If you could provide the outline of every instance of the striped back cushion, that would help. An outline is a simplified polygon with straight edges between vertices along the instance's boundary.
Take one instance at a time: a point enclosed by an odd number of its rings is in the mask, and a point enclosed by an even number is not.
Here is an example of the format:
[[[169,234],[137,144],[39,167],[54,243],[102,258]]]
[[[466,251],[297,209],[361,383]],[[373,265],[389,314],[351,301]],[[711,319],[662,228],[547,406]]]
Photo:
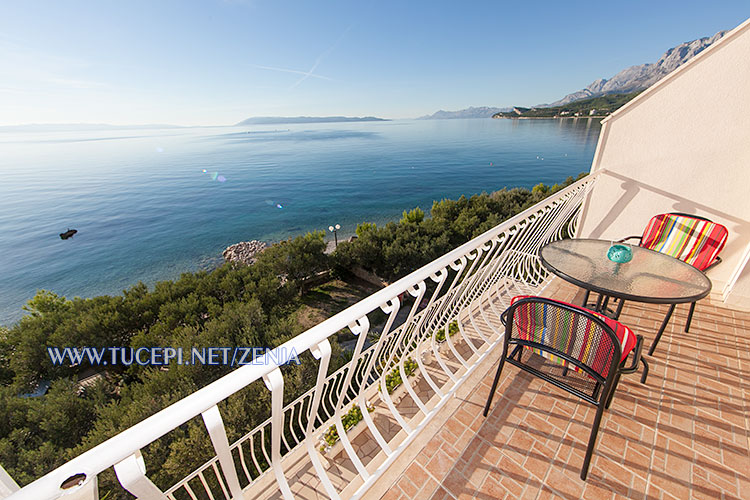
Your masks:
[[[521,305],[515,310],[513,320],[513,337],[540,344],[572,357],[591,368],[606,379],[612,364],[612,360],[615,355],[615,349],[609,336],[599,324],[583,315],[556,305],[543,302],[529,302]],[[621,360],[625,359],[635,345],[636,339],[632,331],[620,323],[597,313],[575,306],[570,306],[579,310],[591,313],[602,319],[614,331],[621,345]],[[565,360],[547,351],[534,348],[534,352],[555,363],[566,365]],[[528,296],[513,297],[513,303]],[[556,300],[559,304],[570,305]],[[573,365],[577,371],[582,371]]]
[[[728,231],[723,225],[693,217],[674,214],[660,214],[651,219],[642,236],[641,246],[658,252],[665,253],[692,265],[700,270],[704,270],[711,265],[726,243]]]

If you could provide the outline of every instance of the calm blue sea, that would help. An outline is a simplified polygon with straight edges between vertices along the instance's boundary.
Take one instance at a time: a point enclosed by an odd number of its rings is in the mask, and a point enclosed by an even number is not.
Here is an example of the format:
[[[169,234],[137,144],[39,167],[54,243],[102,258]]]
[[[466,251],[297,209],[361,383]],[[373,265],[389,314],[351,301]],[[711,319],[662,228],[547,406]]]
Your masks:
[[[343,226],[340,235],[352,234],[358,221],[383,222],[399,218],[403,210],[419,206],[428,210],[433,200],[516,186],[530,187],[539,182],[554,183],[589,169],[599,132],[597,120],[507,120],[473,119],[467,120],[400,121],[202,128],[44,132],[0,132],[0,324],[8,325],[22,317],[22,305],[42,288],[70,297],[115,294],[140,281],[150,284],[179,276],[181,272],[210,268],[221,262],[221,250],[235,242],[253,239],[275,241],[337,223]],[[79,233],[65,242],[57,236],[70,227]]]

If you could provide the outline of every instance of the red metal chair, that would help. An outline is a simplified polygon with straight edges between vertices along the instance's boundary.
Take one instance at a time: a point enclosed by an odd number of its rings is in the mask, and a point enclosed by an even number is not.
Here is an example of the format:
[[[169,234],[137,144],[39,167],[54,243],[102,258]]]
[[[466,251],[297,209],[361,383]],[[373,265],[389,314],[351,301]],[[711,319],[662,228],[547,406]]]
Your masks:
[[[484,411],[487,416],[504,365],[506,361],[596,406],[597,410],[592,427],[580,477],[585,481],[604,409],[609,407],[621,375],[637,371],[643,344],[643,337],[634,335],[630,329],[617,321],[590,310],[560,301],[539,297],[520,296],[513,299],[509,308],[503,313],[501,318],[506,327],[501,358]],[[630,366],[625,366],[626,357],[634,351],[634,358]],[[648,366],[644,364],[643,382],[647,374]],[[515,347],[509,356],[508,351],[511,344]]]
[[[691,265],[702,271],[706,271],[721,262],[719,255],[725,244],[728,236],[728,231],[726,227],[699,216],[675,212],[656,215],[649,222],[641,236],[631,236],[620,241],[639,239],[639,246],[670,255]],[[684,331],[688,333],[696,303],[692,302],[690,308]],[[659,339],[657,337],[649,352],[652,355]]]

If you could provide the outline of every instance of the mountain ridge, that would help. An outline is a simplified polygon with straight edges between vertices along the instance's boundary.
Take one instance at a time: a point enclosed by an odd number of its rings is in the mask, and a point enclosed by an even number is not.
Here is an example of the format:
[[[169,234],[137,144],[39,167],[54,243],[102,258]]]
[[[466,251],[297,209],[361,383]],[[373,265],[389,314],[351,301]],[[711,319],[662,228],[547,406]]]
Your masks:
[[[564,105],[578,100],[591,98],[609,94],[628,93],[646,89],[670,73],[690,60],[724,36],[729,31],[725,30],[718,32],[712,36],[685,42],[667,50],[656,63],[648,63],[632,66],[622,70],[609,79],[599,78],[583,89],[569,94],[559,100],[549,104],[543,104],[535,107],[552,107]]]
[[[648,63],[627,67],[610,78],[599,78],[583,89],[569,94],[554,102],[546,104],[541,104],[525,109],[558,107],[580,100],[589,99],[612,94],[628,94],[644,90],[690,60],[724,36],[729,30],[722,30],[711,36],[704,37],[680,44],[667,50],[656,63]],[[440,110],[430,115],[422,116],[416,119],[484,118],[511,112],[518,107],[495,107],[481,106],[452,111]]]

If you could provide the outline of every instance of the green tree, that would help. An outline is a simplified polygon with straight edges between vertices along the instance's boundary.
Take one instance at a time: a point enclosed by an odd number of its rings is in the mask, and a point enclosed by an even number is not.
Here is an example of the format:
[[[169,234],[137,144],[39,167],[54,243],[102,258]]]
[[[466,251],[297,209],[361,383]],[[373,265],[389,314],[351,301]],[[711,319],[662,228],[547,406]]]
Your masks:
[[[419,207],[417,207],[410,211],[404,211],[401,221],[403,223],[407,223],[418,224],[424,220],[425,214]]]

